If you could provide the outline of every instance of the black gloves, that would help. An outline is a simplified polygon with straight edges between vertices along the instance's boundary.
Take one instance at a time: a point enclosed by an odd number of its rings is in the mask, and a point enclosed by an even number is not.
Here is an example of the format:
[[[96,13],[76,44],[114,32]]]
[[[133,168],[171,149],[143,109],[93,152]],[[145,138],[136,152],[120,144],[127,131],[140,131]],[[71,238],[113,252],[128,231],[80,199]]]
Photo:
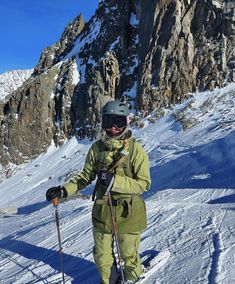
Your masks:
[[[57,197],[59,198],[63,197],[67,197],[67,193],[65,189],[66,188],[64,188],[60,186],[55,186],[57,187],[52,187],[48,189],[46,193],[46,197],[47,201],[50,201]]]
[[[98,179],[100,182],[102,184],[107,187],[111,186],[109,187],[111,187],[114,181],[114,175],[108,171],[100,171],[98,174]]]

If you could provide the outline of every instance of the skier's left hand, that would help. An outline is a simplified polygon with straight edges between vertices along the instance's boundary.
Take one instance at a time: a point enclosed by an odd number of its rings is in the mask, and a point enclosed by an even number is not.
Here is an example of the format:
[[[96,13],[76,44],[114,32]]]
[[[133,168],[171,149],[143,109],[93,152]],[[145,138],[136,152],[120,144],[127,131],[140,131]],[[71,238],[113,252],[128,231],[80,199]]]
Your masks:
[[[46,197],[47,201],[50,201],[57,197],[59,198],[63,197],[67,197],[67,193],[65,189],[66,188],[64,188],[60,186],[54,186],[56,187],[52,187],[48,189],[46,193]]]
[[[108,171],[102,170],[104,171],[99,171],[98,175],[98,179],[100,182],[102,184],[107,187],[111,184],[110,183],[114,181],[114,175]]]

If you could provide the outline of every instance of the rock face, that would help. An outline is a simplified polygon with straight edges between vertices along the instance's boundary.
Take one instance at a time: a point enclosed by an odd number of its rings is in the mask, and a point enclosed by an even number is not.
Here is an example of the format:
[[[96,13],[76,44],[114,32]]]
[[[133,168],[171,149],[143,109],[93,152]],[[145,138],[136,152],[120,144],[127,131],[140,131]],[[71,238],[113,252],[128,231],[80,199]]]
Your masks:
[[[212,89],[217,86],[222,87],[226,80],[233,81],[235,50],[235,5],[234,1],[157,1],[146,0],[142,5],[142,20],[140,24],[140,41],[142,44],[139,55],[141,66],[139,69],[138,86],[138,96],[140,105],[148,103],[148,107],[158,100],[157,107],[163,103],[166,107],[170,103],[180,102],[188,92],[199,90]]]
[[[1,122],[0,141],[0,163],[6,164],[10,161],[20,163],[29,158],[34,157],[46,149],[53,139],[56,144],[62,144],[64,139],[74,134],[83,136],[87,134],[93,138],[100,121],[100,109],[106,101],[118,98],[126,99],[139,110],[148,111],[160,111],[160,109],[182,101],[191,91],[213,89],[217,86],[221,87],[227,82],[235,81],[235,1],[209,0],[144,0],[106,0],[100,2],[98,9],[89,22],[85,24],[82,15],[78,16],[65,30],[60,41],[45,49],[31,77],[18,89],[12,93],[8,101],[0,105],[0,118]]]

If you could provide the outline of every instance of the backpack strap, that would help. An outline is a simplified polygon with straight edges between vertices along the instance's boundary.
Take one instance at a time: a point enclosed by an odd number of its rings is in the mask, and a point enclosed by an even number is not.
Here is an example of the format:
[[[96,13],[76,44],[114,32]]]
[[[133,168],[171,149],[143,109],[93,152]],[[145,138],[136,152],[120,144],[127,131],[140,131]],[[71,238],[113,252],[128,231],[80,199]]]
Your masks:
[[[127,158],[127,156],[130,161],[130,153],[132,156],[134,143],[135,139],[133,138],[129,138],[131,139],[125,139],[123,143],[124,147],[122,151],[120,152],[121,156],[120,159],[108,166],[108,170],[108,171],[112,172],[122,166],[124,162]],[[94,189],[92,196],[92,201],[94,201],[95,200],[96,190]],[[100,144],[102,148],[106,146],[104,144],[101,140],[100,142],[101,142]],[[102,170],[107,169],[106,167]],[[130,168],[129,171],[131,172]],[[129,143],[130,142],[132,143]],[[129,163],[130,165],[130,162]]]

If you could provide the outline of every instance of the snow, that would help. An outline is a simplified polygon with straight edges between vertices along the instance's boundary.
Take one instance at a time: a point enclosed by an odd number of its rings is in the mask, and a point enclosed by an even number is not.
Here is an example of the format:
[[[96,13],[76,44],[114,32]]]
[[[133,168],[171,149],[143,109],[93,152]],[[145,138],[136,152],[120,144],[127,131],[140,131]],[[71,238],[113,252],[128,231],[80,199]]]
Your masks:
[[[130,75],[134,73],[134,71],[137,67],[139,62],[138,61],[137,56],[133,57],[132,58],[132,65],[130,66],[128,66],[128,68],[126,72],[125,71],[126,75]]]
[[[120,45],[120,36],[118,37],[117,38],[110,46],[108,50],[108,51],[112,51],[117,45]]]
[[[101,22],[99,21],[94,17],[93,18],[91,22],[87,33],[86,34],[82,33],[83,34],[79,35],[72,50],[61,60],[61,62],[65,61],[74,56],[76,57],[76,62],[74,63],[73,70],[73,84],[76,85],[81,82],[81,84],[85,82],[86,66],[81,57],[79,57],[79,53],[83,51],[85,45],[88,44],[92,43],[97,37],[100,33],[101,26]],[[90,64],[94,63],[94,61],[90,59],[88,63]]]
[[[131,98],[135,98],[136,97],[137,87],[137,83],[136,80],[130,90],[127,91],[123,94],[126,96],[130,96]]]
[[[81,58],[77,57],[76,56],[77,65],[77,69],[79,72],[80,83],[84,83],[85,81],[86,68],[86,64],[84,64]]]
[[[5,100],[6,97],[11,93],[21,86],[31,75],[33,71],[33,69],[29,69],[31,70],[17,70],[6,72],[2,74],[0,74],[0,102]]]
[[[79,83],[80,79],[80,74],[78,70],[77,62],[74,62],[73,67],[73,75],[72,77],[73,81],[72,79],[73,85],[77,86],[76,85]]]
[[[130,23],[133,27],[137,27],[139,25],[139,21],[136,16],[135,14],[131,13],[130,22]]]
[[[94,18],[91,23],[90,26],[90,30],[85,36],[84,33],[81,34],[76,41],[74,46],[70,53],[67,55],[66,56],[63,60],[65,60],[71,57],[76,55],[83,50],[85,44],[88,44],[92,42],[96,39],[100,32],[101,24],[102,23],[95,18]]]
[[[234,223],[235,203],[235,130],[233,119],[235,110],[231,105],[234,101],[235,85],[231,84],[226,88],[209,92],[192,94],[192,98],[170,110],[165,110],[165,115],[154,123],[149,122],[149,117],[145,118],[145,129],[132,128],[133,134],[144,146],[150,158],[152,183],[150,192],[144,194],[148,215],[148,227],[142,234],[140,252],[143,253],[147,250],[159,255],[162,260],[144,283],[178,284],[187,283],[226,284],[235,283],[235,228]],[[7,179],[4,175],[4,169],[0,175],[1,185],[0,209],[17,206],[18,215],[1,215],[0,224],[0,282],[5,284],[16,283],[61,283],[61,278],[57,236],[53,206],[45,201],[45,193],[48,188],[62,183],[82,168],[88,150],[91,145],[90,141],[77,141],[75,137],[66,142],[62,147],[57,147],[52,143],[48,151],[29,163],[14,168],[12,176]],[[94,284],[99,283],[97,270],[94,264],[92,253],[93,246],[91,216],[92,201],[84,199],[72,199],[60,204],[59,211],[66,283]],[[180,111],[186,120],[193,117],[198,121],[189,129],[183,131],[181,124],[175,120],[175,113]],[[92,184],[83,193],[90,194],[93,188]],[[191,108],[184,108],[191,102]]]

